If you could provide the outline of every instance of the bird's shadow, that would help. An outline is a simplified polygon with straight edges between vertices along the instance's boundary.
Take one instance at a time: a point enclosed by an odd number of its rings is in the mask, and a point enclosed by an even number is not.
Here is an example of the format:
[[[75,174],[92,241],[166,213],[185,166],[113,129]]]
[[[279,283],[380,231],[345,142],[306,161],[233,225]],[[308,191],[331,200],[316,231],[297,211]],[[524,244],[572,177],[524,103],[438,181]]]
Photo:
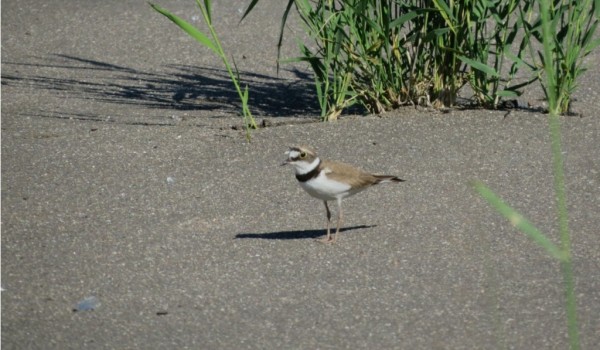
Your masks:
[[[262,239],[281,240],[304,239],[313,239],[321,237],[326,235],[326,229],[320,230],[306,230],[284,231],[277,232],[259,233],[240,233],[235,236],[235,239]],[[376,227],[376,225],[360,225],[358,226],[346,227],[340,229],[340,232],[348,231],[358,229],[363,229]]]

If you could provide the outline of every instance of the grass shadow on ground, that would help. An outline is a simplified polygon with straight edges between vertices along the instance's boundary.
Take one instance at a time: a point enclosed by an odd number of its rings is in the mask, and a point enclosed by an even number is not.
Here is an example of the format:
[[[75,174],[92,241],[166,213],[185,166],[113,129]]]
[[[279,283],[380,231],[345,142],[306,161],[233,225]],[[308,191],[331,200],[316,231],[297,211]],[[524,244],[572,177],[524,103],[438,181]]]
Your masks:
[[[153,109],[170,109],[180,111],[209,110],[237,113],[241,110],[240,102],[233,85],[224,69],[207,68],[187,65],[167,65],[158,67],[156,71],[143,70],[81,57],[57,54],[44,57],[31,57],[30,62],[3,62],[2,73],[2,85],[6,88],[34,89],[59,94],[62,98],[90,100],[112,104],[131,105]],[[286,79],[247,72],[240,72],[242,85],[248,85],[250,94],[249,104],[253,113],[260,116],[287,117],[285,116],[311,115],[318,116],[320,111],[313,94],[312,80],[307,73],[291,69],[294,79]]]

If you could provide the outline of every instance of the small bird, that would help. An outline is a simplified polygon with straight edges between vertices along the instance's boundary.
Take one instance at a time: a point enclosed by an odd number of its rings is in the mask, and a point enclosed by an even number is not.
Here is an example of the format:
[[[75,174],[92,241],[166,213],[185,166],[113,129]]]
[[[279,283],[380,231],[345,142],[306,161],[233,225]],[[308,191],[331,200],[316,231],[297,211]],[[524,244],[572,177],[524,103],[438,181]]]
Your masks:
[[[294,168],[296,177],[301,187],[313,197],[323,200],[326,209],[327,223],[327,235],[321,242],[328,243],[334,243],[337,238],[342,220],[342,200],[376,184],[388,182],[401,182],[406,181],[394,176],[372,174],[344,163],[325,160],[321,160],[313,150],[307,147],[297,147],[292,147],[286,152],[287,158],[281,165],[291,164]],[[337,200],[338,210],[337,228],[334,236],[331,235],[330,230],[331,213],[327,203],[332,200]]]

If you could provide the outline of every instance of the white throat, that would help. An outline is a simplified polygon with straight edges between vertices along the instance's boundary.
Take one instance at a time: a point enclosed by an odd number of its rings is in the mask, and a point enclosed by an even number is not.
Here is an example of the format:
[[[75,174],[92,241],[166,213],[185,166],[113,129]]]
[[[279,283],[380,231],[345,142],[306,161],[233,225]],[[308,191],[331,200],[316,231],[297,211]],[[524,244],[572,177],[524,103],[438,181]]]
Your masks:
[[[310,163],[308,163],[304,161],[298,161],[294,163],[293,163],[297,175],[303,175],[308,173],[315,169],[319,164],[321,160],[317,157]]]

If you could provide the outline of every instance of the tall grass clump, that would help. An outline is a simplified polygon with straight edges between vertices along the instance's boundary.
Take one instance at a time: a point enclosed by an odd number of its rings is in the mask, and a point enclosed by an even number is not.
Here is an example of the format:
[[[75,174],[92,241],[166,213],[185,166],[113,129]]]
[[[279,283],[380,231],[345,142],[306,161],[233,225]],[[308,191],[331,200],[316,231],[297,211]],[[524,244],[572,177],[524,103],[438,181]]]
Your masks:
[[[221,59],[240,98],[242,105],[242,114],[246,131],[246,137],[250,141],[250,129],[256,129],[257,125],[250,111],[248,104],[248,99],[249,95],[247,85],[241,90],[239,73],[235,64],[233,69],[223,49],[212,22],[212,4],[210,0],[204,0],[203,3],[198,0],[196,2],[201,11],[202,15],[207,26],[210,34],[206,35],[188,22],[157,5],[149,4],[154,10],[168,18],[185,32],[204,46],[208,48],[216,54]]]
[[[528,45],[534,66],[542,68],[537,71],[540,76],[546,74],[545,78],[540,80],[546,97],[548,101],[550,114],[564,114],[570,111],[570,105],[573,93],[577,87],[577,80],[586,70],[582,60],[600,45],[600,38],[595,37],[600,11],[600,0],[556,0],[551,2],[545,1],[529,1],[524,4],[518,20],[523,24],[526,39],[533,41]],[[541,44],[541,50],[536,44]],[[533,13],[540,13],[534,17]]]
[[[283,31],[290,10],[294,5],[312,41],[310,44],[299,42],[300,57],[285,60],[286,62],[303,61],[309,64],[314,74],[317,98],[321,108],[321,115],[324,120],[335,120],[344,109],[358,102],[374,113],[397,107],[411,100],[410,94],[415,92],[406,90],[409,67],[404,63],[403,52],[404,48],[400,30],[406,22],[415,17],[415,13],[401,14],[397,8],[384,1],[355,0],[339,1],[328,1],[290,0],[284,13],[280,35],[279,46],[281,46]],[[244,16],[250,12],[258,0],[253,0]]]
[[[299,43],[300,56],[286,61],[304,61],[309,63],[314,73],[317,96],[324,120],[336,119],[342,110],[358,102],[371,112],[378,113],[409,104],[427,105],[442,107],[455,105],[458,90],[466,84],[472,86],[477,104],[490,108],[497,107],[501,98],[518,96],[522,87],[532,82],[536,78],[511,86],[512,79],[526,63],[521,59],[525,46],[521,44],[516,54],[509,52],[521,27],[511,20],[519,9],[518,0],[461,1],[425,0],[391,1],[387,0],[347,0],[343,1],[323,0],[289,0],[283,17],[279,43],[281,47],[283,31],[290,9],[293,5],[312,40],[310,44]],[[244,16],[251,11],[259,0],[252,0]],[[503,67],[509,63],[508,77],[502,77]]]
[[[541,18],[532,19],[537,9],[538,1],[498,0],[339,0],[289,0],[282,19],[279,43],[280,48],[290,9],[295,8],[311,39],[309,43],[299,43],[300,56],[285,61],[307,61],[314,73],[316,91],[323,119],[328,120],[336,119],[344,108],[360,102],[369,112],[379,113],[402,105],[413,104],[445,107],[455,105],[459,89],[468,84],[474,92],[473,100],[477,105],[487,108],[499,108],[501,100],[519,97],[524,87],[541,78],[544,55],[536,54],[535,41],[541,42]],[[550,6],[551,31],[557,34],[548,57],[555,66],[558,102],[560,113],[566,112],[578,77],[586,70],[581,64],[583,58],[600,44],[592,38],[597,24],[598,0],[555,0]],[[249,14],[259,0],[252,0],[244,16]],[[524,71],[526,78],[515,83],[518,73]],[[547,96],[549,92],[544,80],[540,80]]]
[[[522,94],[520,89],[534,81],[536,77],[514,85],[513,80],[519,69],[528,66],[522,59],[526,46],[522,40],[516,51],[512,53],[512,47],[518,43],[518,34],[523,24],[512,19],[518,13],[520,0],[490,0],[486,1],[476,0],[454,1],[432,0],[437,11],[433,12],[437,22],[429,25],[431,33],[443,28],[449,29],[432,46],[442,58],[433,71],[440,71],[446,76],[454,74],[466,80],[474,92],[474,99],[477,104],[487,108],[497,108],[502,98],[513,98]],[[453,105],[457,90],[451,87],[459,87],[449,81],[440,85],[447,88],[446,98],[441,99],[442,105]],[[470,69],[457,69],[458,61],[466,64]],[[444,70],[444,67],[455,67],[450,70]],[[508,72],[505,71],[509,63]]]

